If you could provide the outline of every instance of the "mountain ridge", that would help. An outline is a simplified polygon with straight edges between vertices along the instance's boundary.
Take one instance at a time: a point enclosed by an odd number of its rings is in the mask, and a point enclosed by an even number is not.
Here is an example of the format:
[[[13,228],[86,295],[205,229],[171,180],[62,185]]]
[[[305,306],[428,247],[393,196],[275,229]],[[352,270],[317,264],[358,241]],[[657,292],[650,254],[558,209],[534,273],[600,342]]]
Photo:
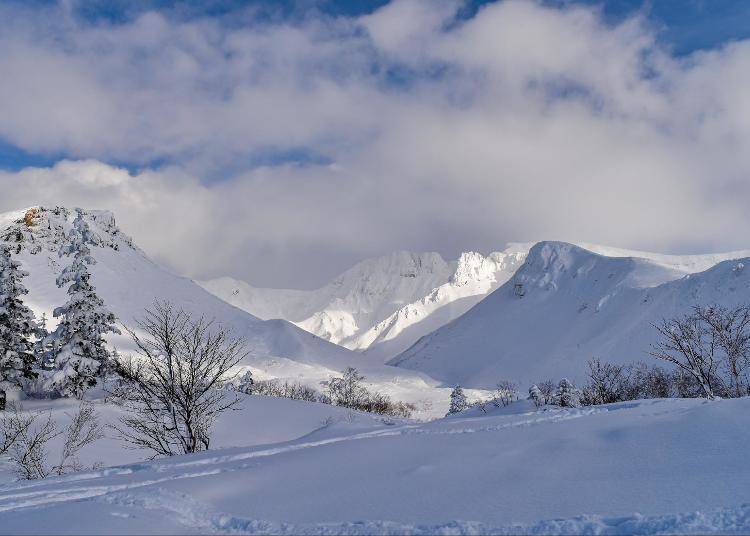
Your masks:
[[[488,387],[502,379],[533,383],[550,377],[582,379],[587,360],[596,357],[615,362],[629,362],[647,359],[647,351],[657,336],[651,324],[686,312],[694,303],[732,305],[750,302],[750,273],[744,268],[750,262],[747,258],[724,260],[702,272],[687,274],[675,279],[670,268],[646,259],[627,257],[607,257],[573,245],[559,242],[540,242],[533,247],[525,263],[512,278],[465,314],[422,338],[406,351],[387,362],[392,365],[422,371],[448,384],[460,383],[470,387]],[[645,281],[658,284],[644,285]]]
[[[236,306],[262,318],[283,318],[329,341],[360,352],[375,360],[386,361],[407,350],[421,338],[465,313],[513,276],[516,270],[521,267],[533,243],[509,243],[504,250],[484,255],[477,252],[464,252],[456,260],[446,261],[437,253],[421,253],[399,252],[362,261],[319,289],[309,290],[262,289],[232,278],[222,278],[199,282],[204,288]],[[638,272],[638,284],[644,287],[653,286],[708,268],[725,259],[750,256],[750,250],[698,255],[670,255],[581,243],[582,248],[607,257],[648,259],[649,263]],[[409,285],[402,281],[404,273],[413,275]],[[420,272],[425,265],[431,269]]]

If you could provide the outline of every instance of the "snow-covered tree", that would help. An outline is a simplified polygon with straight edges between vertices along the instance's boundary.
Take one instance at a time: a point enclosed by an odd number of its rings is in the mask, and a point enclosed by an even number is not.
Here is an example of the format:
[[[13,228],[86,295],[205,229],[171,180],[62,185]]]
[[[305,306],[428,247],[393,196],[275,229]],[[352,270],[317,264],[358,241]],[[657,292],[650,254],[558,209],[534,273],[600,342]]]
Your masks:
[[[237,391],[247,394],[252,394],[255,383],[251,370],[248,370],[240,376],[239,376],[234,386]]]
[[[566,378],[563,378],[559,383],[556,397],[558,405],[562,407],[578,407],[580,404],[580,391],[576,389],[573,383]]]
[[[448,413],[448,415],[460,412],[465,410],[468,406],[467,398],[459,384],[455,386],[450,396],[451,400],[450,407]]]
[[[346,407],[355,408],[359,406],[368,396],[367,390],[362,384],[364,377],[356,368],[350,367],[344,370],[342,377],[332,378],[329,382],[328,391],[333,404]]]
[[[529,388],[529,399],[533,401],[534,404],[537,408],[543,406],[546,402],[545,398],[538,386],[535,384]]]
[[[88,266],[96,262],[90,254],[88,243],[96,243],[97,239],[90,229],[83,217],[82,211],[78,209],[78,214],[69,235],[68,243],[63,244],[58,252],[60,256],[73,256],[73,263],[64,269],[57,279],[57,284],[60,288],[69,283],[68,293],[69,299],[64,305],[55,309],[54,316],[61,319],[52,336],[55,366],[56,370],[49,379],[47,388],[58,392],[64,396],[74,396],[79,397],[89,388],[95,385],[98,378],[106,368],[106,363],[111,357],[103,337],[104,333],[121,333],[114,325],[116,318],[104,305],[103,300],[96,294],[95,289],[91,284]]]
[[[11,386],[21,386],[24,379],[30,379],[34,377],[33,367],[35,360],[33,339],[38,329],[32,312],[23,302],[21,297],[29,292],[22,284],[22,279],[29,274],[21,270],[20,263],[12,260],[10,249],[5,245],[0,245],[0,404],[4,410],[5,400],[5,389]]]

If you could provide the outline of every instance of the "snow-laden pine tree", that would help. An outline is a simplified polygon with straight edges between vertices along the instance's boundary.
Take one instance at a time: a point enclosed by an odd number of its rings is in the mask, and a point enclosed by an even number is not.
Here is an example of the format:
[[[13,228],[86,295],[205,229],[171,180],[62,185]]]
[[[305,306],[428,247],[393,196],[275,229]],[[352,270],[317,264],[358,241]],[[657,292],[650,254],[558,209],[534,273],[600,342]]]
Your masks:
[[[251,370],[248,370],[238,378],[235,387],[237,391],[247,394],[252,394],[252,390],[255,383]]]
[[[538,386],[535,384],[529,388],[529,398],[534,404],[537,408],[542,406],[546,403],[545,398]]]
[[[29,274],[21,270],[20,263],[11,259],[10,247],[0,244],[0,404],[4,410],[5,390],[10,387],[21,387],[24,379],[32,379],[35,375],[33,371],[35,360],[33,339],[38,328],[31,310],[23,302],[21,297],[29,292],[22,283],[22,279]]]
[[[452,392],[450,396],[451,400],[448,415],[460,412],[464,410],[468,407],[467,399],[460,385],[456,385]]]
[[[576,407],[580,406],[580,392],[567,378],[563,378],[559,383],[556,397],[558,405],[562,407]]]
[[[106,342],[102,336],[106,333],[121,333],[114,325],[116,319],[113,313],[108,310],[90,282],[88,266],[96,262],[90,254],[88,243],[96,243],[97,237],[90,230],[81,210],[77,208],[77,216],[68,237],[69,241],[60,247],[59,256],[73,256],[73,263],[64,269],[57,279],[58,288],[70,283],[67,293],[70,298],[64,305],[55,309],[54,316],[61,319],[52,336],[55,370],[47,384],[47,388],[63,395],[80,397],[87,389],[95,385],[98,377],[102,374],[111,356],[106,347]]]

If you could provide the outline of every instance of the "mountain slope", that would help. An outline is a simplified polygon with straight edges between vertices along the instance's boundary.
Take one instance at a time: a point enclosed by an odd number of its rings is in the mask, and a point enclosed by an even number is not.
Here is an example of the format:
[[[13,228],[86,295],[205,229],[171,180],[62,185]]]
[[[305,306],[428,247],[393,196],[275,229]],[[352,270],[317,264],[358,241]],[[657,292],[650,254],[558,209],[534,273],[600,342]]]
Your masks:
[[[421,253],[399,252],[383,257],[362,261],[320,289],[309,291],[255,288],[243,282],[230,278],[222,278],[199,283],[206,289],[232,304],[261,318],[283,318],[325,339],[348,348],[362,351],[382,361],[408,347],[420,337],[463,313],[494,288],[509,278],[522,261],[530,244],[521,244],[486,256],[473,252],[464,253],[457,261],[445,261],[438,253]]]
[[[402,252],[361,262],[320,289],[309,291],[255,288],[242,281],[226,277],[200,283],[204,288],[230,303],[261,318],[283,318],[325,339],[353,350],[361,351],[375,360],[385,361],[408,349],[419,339],[462,315],[509,279],[523,263],[532,243],[511,243],[505,250],[484,255],[474,252],[463,253],[456,261],[446,261],[436,253],[414,253]],[[650,263],[642,265],[637,276],[642,286],[652,286],[682,277],[687,274],[705,270],[723,260],[750,256],[750,251],[700,255],[665,255],[590,244],[578,244],[588,250],[606,257],[629,257],[647,259]]]
[[[91,267],[93,284],[108,306],[124,324],[129,325],[157,300],[167,300],[192,313],[212,318],[231,328],[236,335],[245,338],[250,354],[243,364],[253,368],[258,378],[278,377],[300,379],[319,388],[319,384],[349,366],[358,367],[370,381],[400,399],[414,400],[436,397],[441,401],[448,396],[432,389],[434,382],[422,375],[403,371],[377,363],[368,363],[358,354],[324,340],[283,320],[265,321],[232,306],[206,291],[191,280],[172,274],[151,261],[132,241],[117,228],[113,215],[105,211],[85,211],[85,217],[98,237],[98,243],[92,249],[92,255],[99,262]],[[66,239],[74,215],[69,209],[58,208],[37,208],[0,215],[0,238],[13,246],[14,255],[31,275],[24,281],[30,292],[27,301],[38,316],[45,313],[52,326],[52,309],[65,301],[65,290],[55,286],[55,276],[69,261],[56,255],[60,245]],[[128,337],[112,337],[111,342],[121,351],[129,351],[132,347]]]
[[[471,387],[490,387],[501,379],[513,379],[526,384],[550,377],[582,377],[587,359],[598,357],[607,360],[625,362],[648,359],[646,353],[656,336],[651,323],[685,312],[695,303],[720,303],[729,305],[750,301],[750,275],[744,267],[749,261],[724,261],[703,272],[674,279],[679,272],[673,267],[642,258],[608,257],[566,243],[542,242],[532,248],[525,263],[509,281],[461,317],[423,338],[388,364],[421,371],[449,384],[459,383]]]

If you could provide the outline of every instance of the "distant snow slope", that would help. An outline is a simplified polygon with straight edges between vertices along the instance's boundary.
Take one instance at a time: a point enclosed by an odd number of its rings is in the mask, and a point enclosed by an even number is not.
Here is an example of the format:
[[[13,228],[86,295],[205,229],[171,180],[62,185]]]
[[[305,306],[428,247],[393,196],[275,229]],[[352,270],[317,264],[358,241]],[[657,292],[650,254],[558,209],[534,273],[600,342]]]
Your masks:
[[[263,319],[283,318],[327,340],[354,350],[362,351],[370,358],[386,360],[406,350],[422,337],[460,316],[509,279],[522,264],[533,243],[511,243],[505,250],[484,255],[474,252],[463,253],[457,261],[446,261],[436,253],[416,253],[400,252],[384,257],[363,261],[320,289],[309,291],[255,288],[242,281],[226,277],[198,283],[209,291],[232,304]],[[684,256],[666,255],[588,244],[579,245],[602,256],[643,258],[650,261],[635,277],[641,286],[652,286],[681,277],[686,274],[705,270],[723,260],[750,256],[750,251]]]
[[[449,393],[434,389],[435,382],[422,374],[398,369],[362,359],[361,355],[317,337],[284,320],[263,320],[234,307],[206,291],[191,280],[170,273],[153,262],[117,228],[113,215],[105,211],[85,211],[85,217],[99,238],[98,247],[92,247],[92,255],[99,262],[92,267],[92,282],[107,304],[124,324],[129,325],[157,300],[167,300],[195,314],[212,318],[232,328],[235,334],[245,338],[251,354],[243,364],[252,368],[258,378],[282,377],[301,380],[320,389],[320,384],[350,365],[359,368],[371,383],[400,400],[425,402],[425,408],[435,403],[433,410],[440,414],[447,403]],[[28,303],[38,315],[45,313],[52,326],[56,322],[52,318],[52,310],[66,300],[65,289],[56,288],[55,275],[70,261],[57,255],[60,243],[66,239],[75,213],[65,208],[43,208],[0,214],[0,239],[12,245],[15,256],[32,275],[24,281],[29,290]],[[131,343],[127,337],[113,337],[110,341],[121,350],[128,351]]]
[[[525,401],[481,415],[467,414],[423,424],[387,425],[346,420],[330,423],[298,439],[274,444],[238,447],[51,478],[42,481],[9,483],[0,487],[0,516],[3,532],[18,534],[156,534],[489,534],[603,534],[748,533],[750,529],[750,471],[744,447],[750,442],[750,398],[710,401],[696,399],[635,401],[591,408],[534,410]],[[273,420],[283,418],[268,401],[259,400],[260,411]],[[253,420],[244,432],[250,439],[262,421]],[[258,399],[250,396],[245,404],[249,407]],[[298,402],[301,413],[307,404]]]
[[[445,261],[438,253],[419,253],[399,252],[383,257],[365,260],[348,270],[320,289],[309,291],[255,288],[243,282],[230,278],[222,278],[199,283],[206,289],[232,304],[261,318],[283,318],[327,340],[351,349],[363,351],[381,361],[398,353],[412,344],[420,337],[463,313],[494,288],[509,278],[522,261],[530,245],[517,244],[486,256],[473,252],[463,253],[457,261]]]
[[[422,371],[449,384],[459,383],[471,387],[490,387],[501,379],[518,380],[524,385],[550,377],[581,377],[587,360],[593,357],[622,362],[651,359],[645,354],[656,336],[651,323],[686,312],[694,304],[720,303],[729,305],[750,302],[750,259],[723,261],[703,272],[681,276],[681,271],[704,267],[712,261],[698,257],[677,259],[680,262],[664,262],[664,258],[606,257],[570,244],[555,242],[540,242],[532,248],[524,264],[511,279],[464,315],[421,339],[412,347],[389,362],[394,365]]]

